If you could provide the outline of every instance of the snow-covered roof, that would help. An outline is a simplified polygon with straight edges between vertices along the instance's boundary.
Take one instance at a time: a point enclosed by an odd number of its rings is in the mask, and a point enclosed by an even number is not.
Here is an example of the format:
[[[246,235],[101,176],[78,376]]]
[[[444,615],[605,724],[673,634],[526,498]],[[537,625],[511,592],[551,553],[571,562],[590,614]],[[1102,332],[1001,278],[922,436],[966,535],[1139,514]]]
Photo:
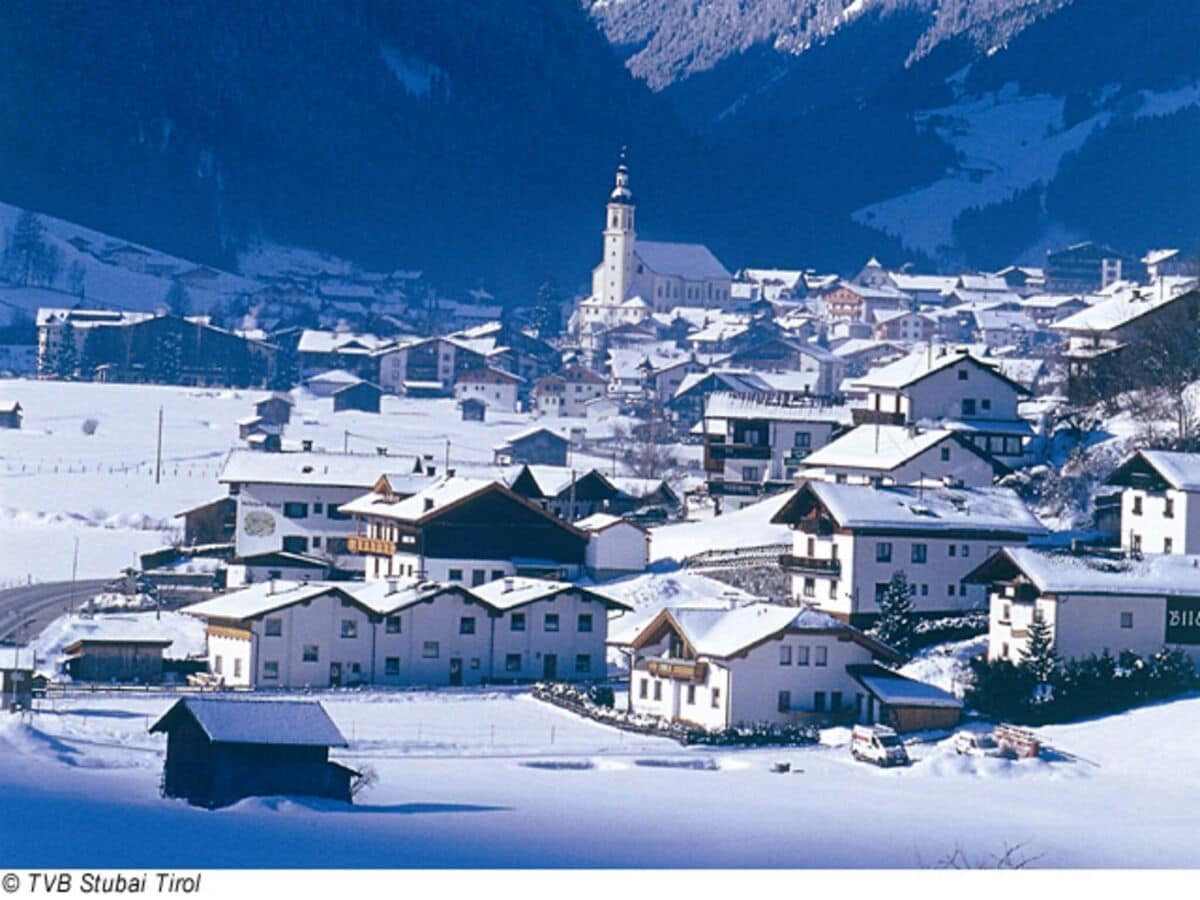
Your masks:
[[[252,483],[309,485],[330,487],[335,486],[370,488],[384,474],[413,472],[415,459],[361,454],[344,454],[320,452],[263,453],[235,448],[230,454],[218,478],[219,483]]]
[[[354,384],[362,380],[359,376],[342,369],[334,369],[324,371],[307,379],[308,384],[316,383],[321,384]]]
[[[442,479],[405,499],[393,500],[372,492],[340,506],[342,513],[376,516],[407,521],[417,521],[440,512],[444,507],[463,500],[494,486],[505,488],[498,480],[456,476]]]
[[[958,281],[960,286],[968,291],[989,292],[999,292],[1008,293],[1009,285],[1003,277],[997,275],[977,274],[964,274],[959,277]]]
[[[510,435],[500,444],[496,445],[493,449],[498,450],[506,449],[514,443],[544,432],[557,439],[565,442],[569,439],[558,433],[548,426],[539,424],[535,424]]]
[[[199,724],[211,741],[225,743],[348,747],[345,739],[319,702],[298,700],[267,700],[220,697],[189,697],[178,700],[151,728],[151,732],[168,731],[171,720],[185,709]]]
[[[13,400],[11,401],[0,401],[0,414],[12,414],[19,410],[21,407],[18,401]]]
[[[860,388],[878,388],[896,390],[907,387],[935,373],[966,360],[985,370],[990,371],[1002,380],[1006,378],[994,365],[971,354],[948,350],[938,350],[931,354],[927,349],[920,350],[894,362],[872,369],[854,383]]]
[[[954,288],[958,280],[957,276],[928,275],[924,274],[910,274],[898,272],[889,273],[889,278],[897,289],[907,292],[948,292]]]
[[[310,329],[306,329],[302,332],[298,345],[298,353],[328,353],[367,354],[388,343],[372,334],[358,334],[347,332],[336,332]]]
[[[704,416],[710,419],[736,419],[741,418],[766,419],[782,421],[817,422],[847,424],[853,419],[849,406],[791,402],[789,394],[771,393],[753,393],[747,394],[718,391],[709,394],[706,399]]]
[[[471,594],[487,605],[498,610],[507,610],[569,591],[578,591],[590,599],[594,599],[608,606],[629,610],[633,608],[625,602],[602,594],[595,593],[588,588],[567,582],[517,576],[499,579],[471,588]]]
[[[1099,332],[1110,331],[1127,325],[1145,314],[1174,302],[1187,294],[1153,293],[1146,289],[1136,289],[1126,288],[1108,298],[1075,313],[1050,326],[1054,330],[1069,332]]]
[[[1031,536],[1045,534],[1046,529],[1015,492],[1006,488],[872,486],[808,481],[787,495],[786,501],[771,521],[778,524],[788,524],[798,521],[798,504],[814,500],[824,507],[840,527],[851,529],[938,533],[943,532],[978,533],[982,535],[997,533]]]
[[[1120,476],[1134,461],[1142,460],[1156,471],[1162,479],[1175,489],[1189,492],[1200,491],[1200,454],[1171,451],[1149,450],[1141,450],[1121,465],[1109,480],[1110,484],[1126,484],[1129,480]]]
[[[466,592],[461,587],[418,578],[404,578],[396,577],[363,582],[347,582],[340,585],[362,605],[381,615],[387,615],[447,592]]]
[[[729,279],[731,275],[706,246],[699,244],[638,241],[635,245],[635,253],[650,270],[661,275],[674,275],[689,280],[718,279]]]
[[[261,582],[182,608],[182,612],[199,617],[238,620],[248,619],[329,593],[341,595],[345,592],[339,587],[327,583],[275,580]]]
[[[828,466],[890,471],[948,439],[953,439],[953,432],[947,429],[921,429],[900,425],[860,425],[804,458],[804,466]]]
[[[1024,547],[1006,548],[979,567],[970,578],[976,581],[992,580],[986,573],[995,573],[1006,562],[1020,572],[1042,593],[1161,597],[1165,596],[1200,597],[1200,556],[1175,554],[1148,554],[1141,559],[1119,558],[1058,553]]]
[[[913,707],[962,708],[963,701],[951,694],[931,684],[914,680],[878,666],[853,666],[848,668],[851,675],[879,700],[890,707]]]

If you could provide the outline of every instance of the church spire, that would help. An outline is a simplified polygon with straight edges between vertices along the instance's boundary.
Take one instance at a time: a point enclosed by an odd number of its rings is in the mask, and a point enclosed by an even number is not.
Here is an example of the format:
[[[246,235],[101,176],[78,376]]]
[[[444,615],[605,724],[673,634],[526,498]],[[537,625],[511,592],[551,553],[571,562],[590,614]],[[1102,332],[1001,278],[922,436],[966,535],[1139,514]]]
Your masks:
[[[615,181],[615,186],[610,195],[610,202],[632,205],[634,196],[628,186],[629,175],[626,160],[626,147],[622,147],[618,166],[616,170]]]

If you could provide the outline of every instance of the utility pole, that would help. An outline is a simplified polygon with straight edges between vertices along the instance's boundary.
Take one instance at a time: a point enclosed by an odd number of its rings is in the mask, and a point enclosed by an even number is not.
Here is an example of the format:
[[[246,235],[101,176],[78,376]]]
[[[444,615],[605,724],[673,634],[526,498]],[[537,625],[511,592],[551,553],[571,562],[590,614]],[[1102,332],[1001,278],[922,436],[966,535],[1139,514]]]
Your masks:
[[[348,445],[350,434],[349,430],[344,430],[344,441],[343,450],[344,454],[348,454]]]
[[[69,608],[69,613],[73,615],[75,600],[74,590],[77,578],[77,570],[79,547],[79,536],[74,537],[74,549],[71,580],[72,586],[72,591]]]
[[[451,441],[447,438],[445,446],[445,456],[444,475],[448,476],[450,469]]]
[[[162,459],[163,412],[163,407],[160,406],[158,417],[157,442],[156,459],[156,485],[161,482]]]

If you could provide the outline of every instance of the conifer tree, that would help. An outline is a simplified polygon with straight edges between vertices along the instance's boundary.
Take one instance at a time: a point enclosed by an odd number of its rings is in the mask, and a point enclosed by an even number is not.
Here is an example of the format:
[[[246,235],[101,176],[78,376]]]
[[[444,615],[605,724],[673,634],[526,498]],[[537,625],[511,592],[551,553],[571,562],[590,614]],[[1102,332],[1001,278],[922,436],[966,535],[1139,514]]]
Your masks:
[[[1027,642],[1020,655],[1020,664],[1033,674],[1038,684],[1047,684],[1058,663],[1058,658],[1053,646],[1053,636],[1049,624],[1042,619],[1036,619],[1029,625]]]
[[[873,631],[877,638],[905,655],[910,653],[915,637],[914,609],[911,597],[912,592],[904,571],[896,571],[879,598],[880,617]]]

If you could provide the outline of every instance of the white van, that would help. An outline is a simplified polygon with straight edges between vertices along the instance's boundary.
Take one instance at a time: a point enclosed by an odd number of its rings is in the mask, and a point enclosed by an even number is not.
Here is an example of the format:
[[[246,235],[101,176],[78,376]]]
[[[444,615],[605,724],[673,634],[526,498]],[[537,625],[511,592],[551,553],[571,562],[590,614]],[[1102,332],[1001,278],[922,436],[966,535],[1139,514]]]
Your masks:
[[[859,760],[871,762],[881,766],[907,765],[910,761],[903,743],[893,729],[885,726],[872,726],[854,725],[850,748],[853,756]]]

